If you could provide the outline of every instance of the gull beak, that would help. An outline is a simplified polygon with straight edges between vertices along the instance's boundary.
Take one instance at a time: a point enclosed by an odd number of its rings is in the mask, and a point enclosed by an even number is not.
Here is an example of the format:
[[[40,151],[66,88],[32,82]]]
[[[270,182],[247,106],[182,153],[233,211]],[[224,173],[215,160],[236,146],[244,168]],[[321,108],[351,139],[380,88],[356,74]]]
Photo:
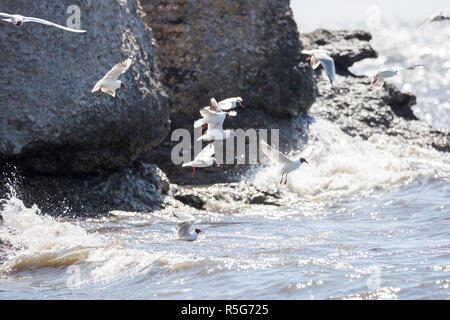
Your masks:
[[[309,56],[306,60],[306,61],[310,61],[311,60],[311,56]]]

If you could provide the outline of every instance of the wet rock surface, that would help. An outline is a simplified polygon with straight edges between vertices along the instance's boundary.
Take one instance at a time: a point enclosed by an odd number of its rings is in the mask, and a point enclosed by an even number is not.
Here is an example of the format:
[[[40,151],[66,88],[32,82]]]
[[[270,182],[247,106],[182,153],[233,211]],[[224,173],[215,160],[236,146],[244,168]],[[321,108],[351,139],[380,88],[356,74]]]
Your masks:
[[[108,175],[72,177],[68,178],[37,175],[24,177],[16,176],[2,179],[2,181],[9,181],[17,193],[17,197],[21,199],[27,207],[36,204],[46,214],[61,216],[67,215],[94,216],[114,210],[149,212],[160,209],[164,206],[165,199],[170,189],[170,183],[165,174],[156,165],[139,162],[129,168],[125,168]],[[2,183],[0,192],[5,199],[8,191]]]
[[[25,23],[20,29],[9,23],[1,23],[0,48],[2,76],[0,76],[0,153],[6,161],[19,163],[31,171],[47,174],[72,175],[113,170],[128,166],[143,152],[150,150],[167,136],[169,130],[167,96],[158,80],[155,66],[151,31],[140,17],[138,0],[122,1],[83,1],[80,5],[81,27],[88,32],[79,34],[36,23]],[[46,19],[64,25],[69,17],[65,10],[74,2],[51,0],[23,1],[3,0],[1,12],[16,13]],[[104,94],[101,99],[90,93],[96,82],[104,76],[114,65],[128,57],[133,58],[133,63],[128,71],[118,78],[126,83],[128,90],[118,90],[115,98]]]

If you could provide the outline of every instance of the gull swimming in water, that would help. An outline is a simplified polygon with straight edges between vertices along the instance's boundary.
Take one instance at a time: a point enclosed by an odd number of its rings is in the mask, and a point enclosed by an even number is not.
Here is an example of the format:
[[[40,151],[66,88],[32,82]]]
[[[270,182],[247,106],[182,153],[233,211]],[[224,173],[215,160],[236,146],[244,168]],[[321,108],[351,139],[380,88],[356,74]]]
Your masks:
[[[195,171],[196,167],[201,168],[212,166],[217,161],[213,156],[215,153],[214,143],[211,143],[203,149],[194,159],[193,161],[186,163],[182,164],[182,167],[187,167],[189,166],[193,168],[192,178],[193,177],[195,176]]]
[[[264,140],[260,140],[260,145],[261,149],[266,156],[273,162],[279,166],[279,172],[281,176],[280,184],[282,184],[284,179],[284,184],[287,184],[288,176],[289,173],[299,168],[303,162],[309,164],[307,160],[303,157],[307,155],[305,154],[310,154],[312,149],[310,149],[306,152],[304,152],[304,155],[295,160],[291,160],[277,150],[268,145]]]
[[[379,88],[379,89],[383,87],[384,84],[386,79],[389,79],[394,77],[398,75],[398,72],[406,70],[414,70],[425,67],[421,64],[417,65],[405,68],[393,69],[389,69],[377,72],[377,73],[369,78],[369,80],[371,83],[371,87]]]
[[[127,88],[123,82],[119,80],[117,80],[120,75],[126,72],[131,65],[132,59],[128,58],[121,62],[116,64],[102,79],[97,82],[91,92],[97,92],[99,97],[101,96],[101,92],[107,93],[113,97],[115,97],[115,91],[120,88]]]
[[[186,213],[173,213],[174,216],[181,220],[181,221],[178,225],[178,232],[177,232],[179,241],[180,240],[189,241],[196,241],[199,235],[204,233],[201,229],[196,228],[192,230],[192,228],[195,222],[195,218],[191,215]]]
[[[310,55],[306,60],[310,62],[312,68],[317,69],[321,63],[329,78],[332,85],[334,85],[335,77],[335,67],[334,60],[329,56],[331,55],[329,51],[318,49],[313,50],[303,50],[301,54]]]
[[[85,30],[75,29],[67,27],[54,23],[48,21],[43,19],[31,17],[27,17],[15,14],[15,15],[8,14],[6,13],[1,13],[0,11],[0,16],[1,20],[12,23],[13,24],[17,27],[21,27],[24,23],[29,22],[33,22],[42,24],[56,27],[67,31],[79,33],[84,33],[87,31]]]
[[[427,18],[421,23],[417,26],[420,27],[427,23],[438,22],[448,20],[450,20],[450,16],[446,13],[442,11],[440,12],[438,12],[431,16]]]

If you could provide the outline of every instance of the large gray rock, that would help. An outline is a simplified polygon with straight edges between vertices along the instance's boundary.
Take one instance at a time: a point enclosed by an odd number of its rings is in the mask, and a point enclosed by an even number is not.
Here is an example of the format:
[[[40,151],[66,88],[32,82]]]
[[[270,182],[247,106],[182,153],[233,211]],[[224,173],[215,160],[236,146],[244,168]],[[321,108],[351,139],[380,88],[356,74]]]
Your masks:
[[[155,51],[158,64],[161,70],[163,84],[168,88],[171,118],[174,127],[192,127],[192,120],[198,116],[199,109],[209,103],[209,98],[214,97],[218,100],[234,96],[242,96],[247,107],[260,109],[268,114],[280,117],[291,116],[306,112],[314,100],[316,92],[307,66],[301,58],[301,45],[298,32],[288,0],[208,0],[204,1],[186,0],[165,0],[159,1],[141,0],[148,24],[152,27],[157,44]]]
[[[154,65],[154,54],[151,31],[140,17],[139,5],[136,0],[78,1],[81,11],[81,27],[88,32],[84,34],[72,33],[41,24],[28,23],[19,28],[1,21],[0,46],[0,67],[3,74],[0,79],[0,153],[5,160],[20,163],[33,171],[67,175],[116,169],[129,165],[142,153],[151,149],[166,137],[169,127],[166,95],[157,79],[157,71]],[[74,2],[70,0],[40,0],[30,1],[2,0],[1,11],[43,18],[64,25],[69,16],[65,11]],[[118,90],[116,99],[105,95],[100,99],[90,92],[94,85],[112,66],[127,57],[134,59],[131,68],[119,78],[128,85],[128,91]]]

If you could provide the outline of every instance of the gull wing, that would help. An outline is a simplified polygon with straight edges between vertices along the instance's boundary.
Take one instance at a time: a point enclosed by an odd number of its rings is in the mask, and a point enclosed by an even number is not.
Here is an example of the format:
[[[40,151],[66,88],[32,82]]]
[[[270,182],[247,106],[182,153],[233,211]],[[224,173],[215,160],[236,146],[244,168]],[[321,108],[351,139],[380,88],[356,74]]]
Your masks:
[[[5,13],[0,12],[0,17],[5,18],[9,18],[13,17],[13,15]]]
[[[232,97],[234,98],[230,98],[220,101],[218,104],[221,110],[226,111],[236,108],[238,102],[242,102],[242,98],[240,97]]]
[[[201,159],[206,160],[211,158],[215,153],[215,148],[213,143],[211,143],[205,147],[195,158],[195,160],[199,160]]]
[[[260,145],[261,149],[265,155],[269,157],[271,160],[280,164],[287,164],[291,163],[291,160],[289,159],[280,152],[277,150],[268,145],[264,140],[260,140]]]
[[[335,76],[335,67],[334,60],[328,55],[324,52],[319,52],[315,54],[315,56],[320,62],[323,66],[332,84],[334,84]]]
[[[85,30],[75,29],[63,26],[43,19],[31,17],[22,17],[22,19],[23,23],[28,22],[32,22],[39,23],[56,27],[67,31],[79,33],[84,33],[87,31]]]
[[[196,219],[191,215],[187,213],[177,212],[178,213],[173,213],[174,216],[180,220],[181,220],[180,224],[187,222],[190,224],[194,223]]]
[[[127,59],[123,61],[116,64],[103,78],[104,79],[117,80],[120,75],[126,72],[131,65],[132,61],[132,59],[128,58]]]
[[[219,105],[215,99],[216,98],[211,98],[210,103],[210,110],[218,112],[222,111],[222,110]]]

